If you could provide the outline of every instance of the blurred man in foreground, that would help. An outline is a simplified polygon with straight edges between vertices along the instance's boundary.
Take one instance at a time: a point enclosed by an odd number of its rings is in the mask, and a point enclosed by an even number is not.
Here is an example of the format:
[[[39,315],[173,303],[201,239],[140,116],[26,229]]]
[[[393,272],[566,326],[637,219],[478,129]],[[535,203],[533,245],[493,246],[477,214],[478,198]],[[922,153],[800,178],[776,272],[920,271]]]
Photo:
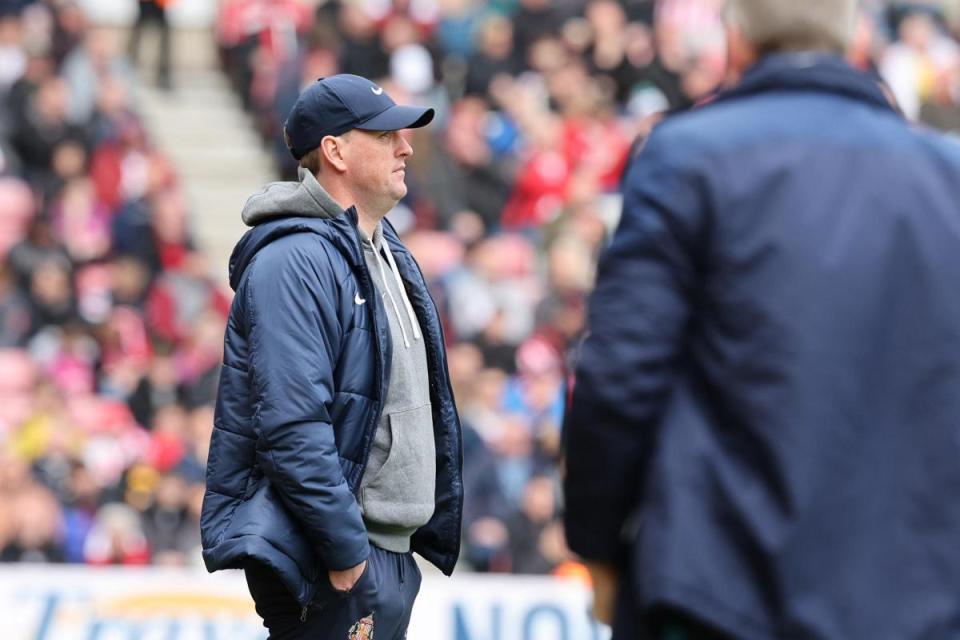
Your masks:
[[[730,64],[743,73],[740,84],[706,107],[667,120],[655,130],[627,173],[621,225],[601,263],[567,425],[566,526],[570,547],[587,561],[595,578],[595,615],[614,622],[614,638],[831,638],[912,639],[960,637],[960,501],[960,146],[910,126],[895,113],[876,84],[841,59],[854,23],[856,0],[729,0]]]
[[[244,568],[250,592],[272,639],[404,639],[421,581],[413,550],[450,575],[459,554],[462,499],[460,426],[453,402],[439,317],[418,266],[385,216],[406,193],[404,164],[413,151],[400,130],[429,124],[434,110],[396,105],[383,88],[357,75],[341,74],[314,82],[299,97],[283,127],[288,146],[301,167],[299,182],[272,183],[246,202],[242,219],[253,228],[239,241],[231,259],[231,285],[237,292],[229,317],[201,526],[207,569]]]

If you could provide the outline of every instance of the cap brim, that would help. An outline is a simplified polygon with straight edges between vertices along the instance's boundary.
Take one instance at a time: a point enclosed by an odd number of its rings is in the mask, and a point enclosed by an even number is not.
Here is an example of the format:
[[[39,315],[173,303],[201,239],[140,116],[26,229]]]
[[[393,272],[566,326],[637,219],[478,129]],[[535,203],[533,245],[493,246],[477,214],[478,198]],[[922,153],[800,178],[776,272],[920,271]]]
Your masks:
[[[354,128],[370,131],[391,131],[403,129],[423,127],[431,122],[435,114],[434,109],[398,105],[394,105],[359,125]]]

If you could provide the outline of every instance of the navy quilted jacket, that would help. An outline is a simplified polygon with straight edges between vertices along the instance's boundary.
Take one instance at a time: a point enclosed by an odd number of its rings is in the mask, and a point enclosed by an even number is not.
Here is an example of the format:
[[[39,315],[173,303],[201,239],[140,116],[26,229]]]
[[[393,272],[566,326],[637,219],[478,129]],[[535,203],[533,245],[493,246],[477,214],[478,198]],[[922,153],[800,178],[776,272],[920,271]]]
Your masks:
[[[301,605],[309,604],[328,569],[340,570],[360,564],[369,554],[367,535],[355,497],[370,450],[388,380],[391,345],[387,317],[367,272],[362,253],[354,209],[334,218],[284,217],[256,225],[238,242],[231,259],[231,285],[236,292],[226,328],[223,364],[207,470],[207,486],[201,522],[204,561],[208,570],[240,568],[252,559],[273,568]],[[450,575],[459,553],[462,498],[460,429],[449,380],[439,317],[419,268],[386,220],[383,229],[426,338],[437,460],[436,505],[433,517],[412,537],[412,549]]]

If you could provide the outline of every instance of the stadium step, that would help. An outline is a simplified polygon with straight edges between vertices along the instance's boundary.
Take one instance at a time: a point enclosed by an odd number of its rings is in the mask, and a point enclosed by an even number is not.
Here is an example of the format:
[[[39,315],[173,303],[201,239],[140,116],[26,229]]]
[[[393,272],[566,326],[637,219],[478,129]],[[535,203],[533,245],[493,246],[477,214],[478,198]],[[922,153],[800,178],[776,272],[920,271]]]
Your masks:
[[[144,117],[155,145],[172,160],[190,207],[191,227],[199,244],[208,257],[212,274],[221,284],[226,285],[228,259],[233,246],[246,229],[240,218],[240,211],[247,198],[269,182],[277,179],[273,162],[224,74],[217,67],[217,59],[213,37],[209,30],[180,28],[174,30],[174,50],[173,91],[164,91],[153,85],[153,62],[145,56],[138,70],[137,106]],[[183,51],[189,51],[194,55],[184,56]]]

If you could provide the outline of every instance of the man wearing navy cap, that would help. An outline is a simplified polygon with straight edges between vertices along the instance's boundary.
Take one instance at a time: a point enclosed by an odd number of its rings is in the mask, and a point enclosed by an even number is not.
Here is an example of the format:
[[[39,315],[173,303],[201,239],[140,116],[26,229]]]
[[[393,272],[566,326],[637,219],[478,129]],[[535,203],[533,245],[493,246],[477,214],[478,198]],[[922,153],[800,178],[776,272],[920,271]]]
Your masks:
[[[439,317],[417,264],[385,216],[406,193],[404,164],[413,151],[400,130],[425,126],[433,119],[434,110],[396,105],[383,88],[364,78],[345,74],[319,80],[301,93],[284,126],[285,141],[300,165],[299,182],[273,182],[247,201],[241,217],[251,228],[237,244],[230,261],[230,282],[236,293],[226,328],[224,358],[207,470],[207,486],[201,524],[207,570],[243,568],[259,615],[273,638],[404,639],[421,578],[412,550],[450,575],[459,553],[462,501],[460,428],[451,390]]]

